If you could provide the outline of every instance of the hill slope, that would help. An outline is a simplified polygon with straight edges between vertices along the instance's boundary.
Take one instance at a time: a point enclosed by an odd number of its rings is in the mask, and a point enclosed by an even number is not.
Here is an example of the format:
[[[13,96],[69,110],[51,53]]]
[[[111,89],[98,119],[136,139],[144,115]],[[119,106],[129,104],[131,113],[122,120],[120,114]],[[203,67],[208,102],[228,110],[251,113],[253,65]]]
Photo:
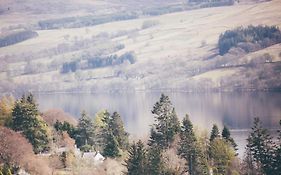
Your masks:
[[[269,2],[236,4],[232,6],[201,9],[174,13],[157,16],[148,16],[130,20],[111,22],[99,25],[76,28],[64,28],[48,30],[41,30],[35,27],[30,28],[37,32],[38,36],[16,44],[0,48],[1,71],[0,76],[1,91],[5,92],[13,90],[17,91],[29,89],[35,91],[103,91],[126,90],[173,90],[196,91],[248,89],[257,89],[261,90],[270,89],[280,89],[281,51],[281,45],[279,44],[248,54],[235,49],[231,50],[229,54],[219,57],[217,46],[219,35],[226,30],[240,26],[257,25],[276,25],[281,27],[281,1],[274,0]],[[120,56],[129,52],[135,61],[118,61]],[[5,20],[1,25],[15,22],[14,13],[4,15],[5,17],[10,16],[10,20]],[[64,73],[62,68],[73,64],[76,69]],[[107,2],[103,0],[102,4],[108,7]],[[112,59],[115,54],[116,58]]]

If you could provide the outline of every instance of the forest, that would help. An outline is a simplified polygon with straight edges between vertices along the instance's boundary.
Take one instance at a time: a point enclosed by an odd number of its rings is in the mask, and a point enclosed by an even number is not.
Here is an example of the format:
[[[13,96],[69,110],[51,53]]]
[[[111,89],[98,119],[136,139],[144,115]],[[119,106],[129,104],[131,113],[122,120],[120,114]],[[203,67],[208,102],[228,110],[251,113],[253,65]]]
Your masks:
[[[20,31],[16,31],[10,32],[4,35],[0,36],[0,47],[3,47],[15,44],[38,36],[38,33],[34,31],[28,30],[18,30]]]
[[[98,112],[95,117],[90,117],[84,110],[77,121],[62,111],[51,110],[43,113],[39,111],[35,97],[30,93],[16,100],[11,96],[3,96],[0,101],[0,171],[0,175],[9,175],[24,171],[30,174],[107,174],[111,171],[121,174],[138,175],[162,175],[188,174],[192,175],[203,174],[227,175],[246,174],[262,174],[269,175],[281,173],[281,121],[280,128],[277,132],[277,138],[270,135],[268,130],[263,127],[259,118],[255,118],[250,132],[247,139],[247,145],[243,156],[239,156],[237,152],[237,145],[231,135],[230,129],[225,125],[221,132],[218,126],[214,124],[209,134],[196,129],[193,125],[188,114],[180,122],[175,109],[168,96],[161,94],[160,98],[154,105],[151,112],[155,120],[151,127],[150,134],[147,139],[132,138],[126,130],[122,118],[118,112],[111,113],[106,110]],[[105,158],[104,162],[97,164],[92,164],[78,157],[75,152],[78,148],[83,154],[94,152],[101,153]],[[60,152],[55,150],[65,148]]]
[[[220,35],[218,43],[219,51],[220,55],[223,55],[227,53],[230,49],[234,47],[238,47],[242,49],[247,53],[256,51],[270,46],[281,42],[281,32],[277,26],[264,26],[260,25],[258,26],[254,26],[250,25],[250,26],[243,28],[244,27],[239,27],[235,29],[226,31]]]

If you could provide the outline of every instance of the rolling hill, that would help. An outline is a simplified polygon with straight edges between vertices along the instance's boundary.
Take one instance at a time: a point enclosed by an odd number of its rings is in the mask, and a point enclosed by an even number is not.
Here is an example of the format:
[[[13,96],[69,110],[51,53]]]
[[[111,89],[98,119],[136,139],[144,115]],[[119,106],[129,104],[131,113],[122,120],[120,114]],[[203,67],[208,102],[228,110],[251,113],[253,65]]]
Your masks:
[[[154,1],[148,9],[146,0],[135,3],[128,1],[77,1],[73,0],[65,1],[47,2],[32,1],[28,3],[18,0],[22,5],[8,1],[1,4],[0,26],[2,35],[22,28],[36,32],[38,36],[4,47],[0,47],[0,92],[18,92],[28,90],[40,92],[88,91],[112,91],[161,90],[184,91],[214,91],[251,90],[281,90],[281,43],[251,53],[247,53],[235,48],[221,57],[218,53],[218,40],[221,33],[240,26],[256,25],[275,25],[281,27],[281,1],[277,0],[262,2],[242,1],[231,6],[226,6],[188,10],[188,5],[182,1]],[[173,10],[153,15],[145,15],[144,10],[156,11],[160,9],[174,9],[176,6],[178,10]],[[57,27],[42,29],[38,24],[43,21]],[[10,8],[5,10],[4,3],[12,3]],[[51,10],[44,11],[44,7],[50,7]],[[67,68],[68,72],[62,69]]]

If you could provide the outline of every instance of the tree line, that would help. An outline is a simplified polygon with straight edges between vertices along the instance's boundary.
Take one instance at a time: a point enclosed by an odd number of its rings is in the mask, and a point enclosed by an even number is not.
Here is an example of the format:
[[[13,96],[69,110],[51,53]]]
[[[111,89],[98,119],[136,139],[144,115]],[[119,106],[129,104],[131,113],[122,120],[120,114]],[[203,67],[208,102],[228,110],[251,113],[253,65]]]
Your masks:
[[[23,157],[18,155],[16,143],[21,142],[25,145],[27,141],[33,146],[18,147],[21,151],[27,148],[36,154],[44,152],[49,152],[51,148],[51,142],[56,142],[57,137],[52,133],[51,128],[54,128],[57,134],[64,136],[66,134],[73,138],[78,148],[83,152],[95,151],[100,152],[106,157],[116,159],[122,162],[126,170],[124,173],[130,175],[171,175],[187,173],[191,175],[216,174],[214,175],[243,174],[247,175],[254,174],[262,174],[269,175],[281,173],[281,132],[279,129],[277,141],[272,137],[266,129],[262,127],[261,121],[255,117],[252,129],[248,137],[244,159],[241,161],[238,157],[237,150],[237,145],[232,137],[228,127],[224,126],[221,132],[216,124],[214,124],[210,133],[202,133],[194,128],[193,124],[188,115],[185,116],[182,121],[179,120],[175,109],[168,96],[162,94],[159,100],[155,103],[151,112],[155,120],[151,126],[150,135],[148,140],[129,141],[129,133],[126,132],[122,118],[117,112],[110,113],[106,110],[98,113],[94,119],[91,119],[86,112],[82,112],[77,124],[72,124],[66,121],[55,121],[51,126],[42,118],[35,100],[32,94],[28,94],[15,101],[11,98],[2,98],[0,102],[0,112],[1,130],[0,134],[3,139],[0,143],[0,174],[5,175],[17,171],[19,167],[23,166],[27,162],[22,162]],[[67,167],[67,154],[65,151],[60,157],[60,161],[63,162],[63,168]],[[14,150],[7,149],[7,145],[13,146]],[[32,155],[29,150],[28,155]]]
[[[3,47],[18,43],[24,41],[28,39],[33,38],[38,36],[38,33],[34,31],[28,30],[23,30],[19,31],[11,32],[3,36],[0,36],[0,47]]]
[[[222,55],[226,54],[231,48],[235,47],[239,47],[245,51],[248,52],[252,52],[260,49],[265,48],[270,46],[281,42],[281,32],[277,26],[263,26],[261,25],[257,26],[253,26],[251,25],[247,27],[240,27],[230,30],[228,30],[221,34],[218,41],[219,54]]]
[[[122,64],[127,61],[131,64],[134,64],[136,61],[136,57],[134,53],[132,52],[127,52],[119,56],[115,55],[105,56],[96,56],[92,58],[88,58],[87,61],[87,65],[84,65],[79,61],[80,60],[63,63],[63,65],[61,69],[61,73],[77,72],[76,71],[76,70],[81,69],[92,69],[110,66],[113,66]]]
[[[133,143],[128,152],[129,156],[125,164],[128,170],[127,174],[131,175],[152,174],[181,174],[187,171],[189,175],[206,174],[226,175],[231,174],[243,174],[247,175],[256,174],[263,174],[268,175],[279,174],[281,171],[280,157],[281,143],[281,130],[278,130],[279,135],[276,143],[266,129],[262,127],[261,121],[255,117],[252,129],[248,137],[246,149],[244,158],[241,162],[237,157],[237,145],[231,136],[229,130],[225,125],[220,135],[218,127],[214,124],[211,131],[209,139],[197,137],[192,124],[187,114],[183,119],[181,125],[178,120],[174,109],[168,97],[162,94],[160,101],[154,105],[152,112],[155,116],[155,122],[151,130],[150,138],[148,142],[148,146],[145,146],[143,142],[139,140],[137,143]],[[178,156],[184,159],[186,163],[183,172],[176,169],[167,169],[168,165],[163,156],[165,151],[174,147],[177,151]],[[179,138],[175,139],[178,134]],[[281,125],[281,119],[279,124]]]

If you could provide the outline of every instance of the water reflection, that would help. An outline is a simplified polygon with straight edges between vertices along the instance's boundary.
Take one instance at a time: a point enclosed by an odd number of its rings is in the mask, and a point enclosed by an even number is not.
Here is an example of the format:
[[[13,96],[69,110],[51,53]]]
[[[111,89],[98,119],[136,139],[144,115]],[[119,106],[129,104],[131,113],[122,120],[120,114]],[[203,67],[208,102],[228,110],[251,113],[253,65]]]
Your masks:
[[[239,130],[250,129],[254,117],[260,117],[265,127],[273,129],[278,127],[278,122],[281,118],[281,93],[211,93],[201,94],[179,93],[166,93],[170,98],[176,109],[179,118],[182,119],[185,114],[189,114],[192,121],[197,128],[209,131],[213,123],[218,124],[221,129],[224,124],[231,128],[234,132],[233,133],[236,140],[242,143],[239,146],[244,148],[245,142],[243,141],[246,136],[242,130],[239,135]],[[153,117],[151,113],[151,110],[154,104],[160,98],[160,92],[152,92],[148,93],[142,92],[136,92],[134,93],[97,94],[38,94],[37,96],[38,102],[42,111],[52,108],[60,108],[78,118],[82,110],[85,110],[90,116],[94,116],[95,113],[103,109],[107,109],[111,112],[118,111],[121,115],[124,121],[126,128],[131,135],[141,137],[148,135],[150,126],[153,122]]]

